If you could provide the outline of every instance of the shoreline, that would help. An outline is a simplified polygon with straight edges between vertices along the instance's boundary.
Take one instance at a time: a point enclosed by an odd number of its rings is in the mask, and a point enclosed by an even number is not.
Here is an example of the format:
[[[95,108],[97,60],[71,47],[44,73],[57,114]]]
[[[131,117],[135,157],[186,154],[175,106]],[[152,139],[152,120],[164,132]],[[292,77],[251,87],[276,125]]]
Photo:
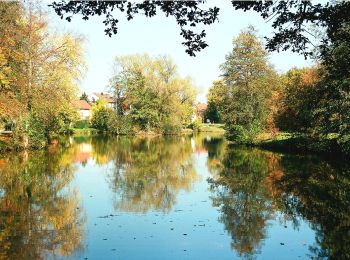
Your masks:
[[[295,154],[314,154],[330,156],[337,156],[346,157],[348,156],[341,148],[334,137],[319,139],[307,134],[293,133],[280,133],[275,136],[263,139],[257,140],[250,144],[247,144],[247,146],[255,147],[259,147],[266,150],[280,152],[290,153]]]

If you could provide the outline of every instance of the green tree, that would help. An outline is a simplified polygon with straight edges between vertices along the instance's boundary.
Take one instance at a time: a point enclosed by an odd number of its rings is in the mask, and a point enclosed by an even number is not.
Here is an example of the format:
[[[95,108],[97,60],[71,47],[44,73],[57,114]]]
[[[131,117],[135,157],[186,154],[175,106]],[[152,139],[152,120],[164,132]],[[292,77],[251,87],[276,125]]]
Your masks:
[[[116,113],[110,108],[108,107],[102,99],[99,99],[96,104],[92,107],[92,114],[91,123],[92,127],[97,129],[101,131],[111,131],[112,129],[112,122],[114,117],[116,117]]]
[[[326,137],[330,134],[336,133],[337,135],[336,139],[341,148],[345,153],[350,154],[350,69],[350,64],[348,58],[350,54],[350,22],[342,24],[339,29],[329,36],[331,43],[327,48],[321,49],[322,57],[323,57],[321,61],[322,68],[321,72],[322,78],[317,85],[315,93],[316,99],[315,108],[313,112],[314,118],[314,133],[322,137]]]
[[[196,91],[190,78],[181,78],[178,74],[176,66],[169,57],[152,57],[145,54],[143,55],[134,55],[119,57],[116,59],[115,70],[115,74],[111,80],[110,88],[114,94],[117,101],[117,111],[122,117],[129,118],[135,127],[143,131],[155,131],[163,133],[175,133],[179,131],[183,125],[190,123],[192,114]]]
[[[224,121],[226,125],[228,139],[237,142],[251,142],[255,136],[265,128],[269,112],[269,101],[275,84],[276,86],[276,75],[272,67],[268,61],[268,55],[256,34],[254,28],[250,27],[233,40],[233,49],[226,57],[226,62],[220,66],[227,89],[224,110]]]
[[[225,106],[226,99],[228,95],[227,94],[227,89],[223,81],[219,80],[220,81],[214,81],[211,88],[209,90],[207,97],[208,103],[208,107],[205,113],[205,119],[209,119],[212,122],[217,123],[221,123],[223,119],[223,114]]]
[[[84,91],[80,97],[80,100],[84,100],[89,103],[90,102],[88,98],[88,96]]]

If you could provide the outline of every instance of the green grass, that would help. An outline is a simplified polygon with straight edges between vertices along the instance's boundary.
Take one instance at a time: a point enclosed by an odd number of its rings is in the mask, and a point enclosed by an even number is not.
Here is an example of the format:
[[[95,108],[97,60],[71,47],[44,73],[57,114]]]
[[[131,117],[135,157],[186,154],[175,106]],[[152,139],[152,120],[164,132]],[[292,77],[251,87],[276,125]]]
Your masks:
[[[334,152],[336,153],[340,153],[340,148],[338,144],[334,135],[330,135],[322,139],[318,139],[307,134],[297,133],[293,133],[281,132],[274,136],[270,134],[266,133],[260,134],[256,139],[253,144],[260,147],[273,150],[277,150],[293,152],[307,152],[326,153],[330,153]]]
[[[219,133],[220,133],[224,134],[225,132],[224,128],[224,124],[206,124],[204,123],[200,125],[198,131],[201,132]]]

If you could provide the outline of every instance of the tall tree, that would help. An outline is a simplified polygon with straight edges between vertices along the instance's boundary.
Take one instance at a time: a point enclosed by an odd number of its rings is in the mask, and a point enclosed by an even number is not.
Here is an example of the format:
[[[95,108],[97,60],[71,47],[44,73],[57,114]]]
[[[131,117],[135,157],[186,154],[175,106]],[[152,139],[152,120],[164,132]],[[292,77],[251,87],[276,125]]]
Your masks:
[[[266,125],[266,121],[268,116],[269,102],[276,79],[276,75],[272,67],[268,61],[268,55],[256,34],[254,28],[250,27],[233,40],[233,49],[226,57],[226,61],[221,66],[222,75],[227,88],[228,88],[224,113],[224,120],[226,124],[227,132],[228,139],[238,142],[250,142]]]
[[[0,26],[5,35],[0,41],[0,48],[4,49],[5,57],[11,70],[6,89],[0,93],[1,106],[0,115],[7,120],[16,121],[15,135],[19,145],[25,148],[31,146],[42,146],[52,134],[65,130],[74,117],[75,113],[72,104],[77,96],[77,81],[81,76],[83,64],[83,58],[81,45],[82,39],[70,34],[56,34],[48,25],[46,17],[39,5],[30,2],[22,4],[14,3],[1,3],[0,10],[4,15],[0,20],[4,26]]]
[[[338,31],[334,32],[331,39],[332,43],[327,48],[322,50],[323,54],[322,65],[322,78],[317,85],[315,93],[316,102],[314,112],[313,110],[314,120],[314,132],[322,137],[327,136],[334,133],[338,134],[336,138],[343,151],[350,155],[350,64],[349,60],[350,50],[350,22],[342,24]]]
[[[22,53],[21,49],[20,38],[24,28],[23,24],[19,18],[24,15],[24,10],[21,4],[17,2],[0,2],[0,80],[0,119],[15,118],[20,114],[23,109],[23,107],[18,98],[20,91],[16,84],[16,78],[21,68]]]

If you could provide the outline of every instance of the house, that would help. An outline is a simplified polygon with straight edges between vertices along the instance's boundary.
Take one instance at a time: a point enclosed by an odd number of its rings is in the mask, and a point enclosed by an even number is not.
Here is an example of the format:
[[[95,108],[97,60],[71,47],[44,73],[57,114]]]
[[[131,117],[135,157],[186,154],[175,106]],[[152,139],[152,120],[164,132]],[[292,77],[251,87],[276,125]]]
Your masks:
[[[75,106],[76,107],[80,116],[81,120],[88,120],[90,119],[92,115],[91,106],[87,101],[83,100],[77,100]]]
[[[202,103],[198,103],[195,107],[195,113],[192,119],[194,121],[198,119],[199,117],[203,123],[204,121],[204,116],[208,106],[206,105],[208,104]]]
[[[88,98],[91,104],[95,104],[98,100],[104,100],[102,101],[106,102],[107,106],[111,108],[115,108],[116,104],[114,97],[106,93],[100,92],[101,93],[96,92],[89,95],[88,94]]]

